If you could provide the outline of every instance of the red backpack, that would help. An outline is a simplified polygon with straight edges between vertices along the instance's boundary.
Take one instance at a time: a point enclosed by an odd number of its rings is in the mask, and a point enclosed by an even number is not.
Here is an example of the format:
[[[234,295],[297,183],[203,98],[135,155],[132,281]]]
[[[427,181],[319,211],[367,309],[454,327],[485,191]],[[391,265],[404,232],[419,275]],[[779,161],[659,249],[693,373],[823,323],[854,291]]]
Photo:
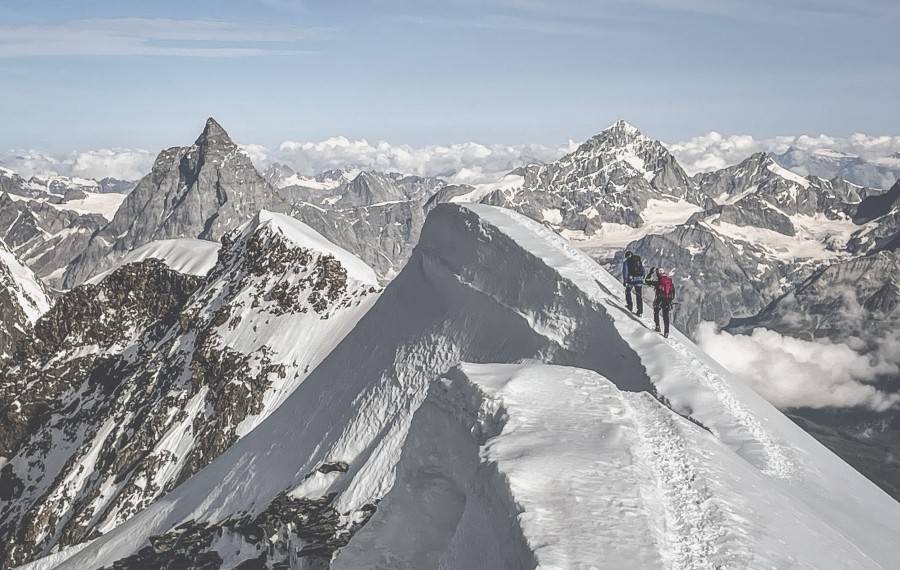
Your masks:
[[[675,296],[675,289],[672,280],[669,276],[660,276],[657,288],[657,293],[661,299],[668,300],[673,300]]]

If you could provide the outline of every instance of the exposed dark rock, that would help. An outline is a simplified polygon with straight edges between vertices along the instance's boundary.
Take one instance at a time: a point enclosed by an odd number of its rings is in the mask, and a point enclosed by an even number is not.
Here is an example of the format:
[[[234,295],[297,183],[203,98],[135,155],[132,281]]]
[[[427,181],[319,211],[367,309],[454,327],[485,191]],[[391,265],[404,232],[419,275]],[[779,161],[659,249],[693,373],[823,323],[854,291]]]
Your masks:
[[[69,265],[62,285],[70,288],[107,269],[129,251],[155,240],[182,237],[190,237],[218,241],[225,233],[250,219],[262,209],[286,213],[291,209],[268,184],[254,167],[248,155],[237,146],[217,122],[210,117],[204,130],[192,146],[170,148],[160,153],[149,174],[142,179],[124,201],[111,222],[92,237],[83,253]]]
[[[331,505],[332,496],[316,499],[294,498],[283,492],[271,502],[266,509],[254,517],[247,515],[214,523],[196,523],[191,521],[178,526],[163,535],[150,537],[150,544],[136,554],[117,561],[111,568],[118,570],[133,570],[149,568],[220,568],[222,559],[211,549],[216,542],[221,540],[236,550],[235,544],[243,544],[239,551],[247,556],[234,567],[246,570],[266,568],[300,568],[309,569],[328,568],[335,553],[349,542],[351,533],[340,515]],[[366,523],[374,509],[364,511],[366,515],[356,529]]]

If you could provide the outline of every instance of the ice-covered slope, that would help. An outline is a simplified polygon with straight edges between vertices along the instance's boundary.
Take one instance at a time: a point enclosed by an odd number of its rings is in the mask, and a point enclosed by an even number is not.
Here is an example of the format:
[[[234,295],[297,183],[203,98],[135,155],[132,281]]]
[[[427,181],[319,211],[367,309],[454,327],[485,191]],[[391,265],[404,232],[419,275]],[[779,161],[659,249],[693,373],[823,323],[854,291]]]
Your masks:
[[[229,568],[244,560],[303,568],[334,560],[335,567],[366,568],[556,567],[631,566],[679,568],[825,566],[837,561],[854,568],[890,567],[900,553],[894,539],[900,531],[900,506],[703,354],[679,332],[664,340],[622,307],[617,280],[548,229],[517,214],[485,206],[441,205],[431,212],[411,260],[357,326],[270,417],[202,471],[116,529],[71,556],[60,568],[94,568],[118,562],[118,569],[204,563]]]

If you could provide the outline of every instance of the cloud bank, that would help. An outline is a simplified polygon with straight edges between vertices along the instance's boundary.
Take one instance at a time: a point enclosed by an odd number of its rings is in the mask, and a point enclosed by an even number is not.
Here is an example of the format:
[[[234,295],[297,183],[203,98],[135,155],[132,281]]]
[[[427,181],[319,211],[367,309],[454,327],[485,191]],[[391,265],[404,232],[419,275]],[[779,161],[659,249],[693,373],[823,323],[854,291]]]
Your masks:
[[[268,152],[258,146],[248,150],[252,158],[266,154],[266,163],[276,161],[284,163],[300,173],[312,174],[335,168],[358,168],[444,178],[453,183],[475,183],[495,181],[516,168],[527,164],[551,162],[577,147],[571,140],[567,144],[555,146],[535,144],[516,145],[484,144],[474,142],[416,147],[408,145],[393,145],[385,141],[370,142],[364,139],[353,140],[340,136],[316,142],[284,141],[275,152]]]
[[[689,174],[711,171],[737,164],[756,152],[769,152],[781,155],[792,146],[809,151],[826,149],[856,155],[870,162],[876,162],[900,152],[900,136],[874,136],[858,133],[845,137],[797,135],[782,136],[766,139],[756,139],[750,135],[724,135],[714,131],[690,139],[665,145]]]
[[[516,168],[529,164],[551,162],[574,150],[580,144],[571,140],[559,145],[533,144],[508,145],[473,142],[418,146],[337,136],[318,141],[286,140],[274,148],[252,143],[241,145],[261,171],[274,162],[285,164],[301,174],[314,175],[330,169],[343,168],[367,169],[444,178],[450,182],[473,184],[495,181]],[[665,145],[689,174],[714,170],[737,164],[756,152],[782,153],[792,146],[808,150],[829,149],[856,155],[873,163],[886,164],[900,171],[900,136],[876,136],[857,134],[843,138],[824,135],[814,136],[803,135],[756,139],[750,135],[727,135],[712,132],[687,140]],[[121,148],[73,152],[65,155],[52,155],[35,150],[0,152],[0,164],[24,176],[56,174],[94,178],[112,177],[129,180],[139,179],[150,170],[155,154],[147,150]]]
[[[879,376],[900,374],[900,338],[888,339],[874,351],[867,354],[860,354],[846,345],[823,341],[807,341],[782,335],[774,331],[762,328],[755,329],[751,335],[735,335],[719,330],[714,323],[701,323],[695,331],[698,345],[726,368],[741,378],[779,409],[806,407],[814,408],[835,407],[864,407],[877,411],[883,411],[900,406],[900,394],[880,391],[870,384]]]
[[[98,149],[59,155],[49,154],[34,150],[12,151],[0,154],[0,164],[27,179],[36,176],[42,177],[56,175],[86,178],[101,179],[108,177],[124,180],[138,180],[148,174],[157,154],[141,149]]]

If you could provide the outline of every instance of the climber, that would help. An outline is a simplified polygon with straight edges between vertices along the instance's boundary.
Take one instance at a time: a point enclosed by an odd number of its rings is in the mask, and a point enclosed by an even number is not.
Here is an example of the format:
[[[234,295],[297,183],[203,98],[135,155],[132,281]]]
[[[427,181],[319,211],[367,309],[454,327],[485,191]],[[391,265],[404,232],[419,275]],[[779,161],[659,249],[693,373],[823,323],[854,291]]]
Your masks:
[[[670,314],[675,296],[675,289],[673,281],[667,271],[662,268],[652,268],[644,281],[648,285],[654,287],[655,292],[655,296],[653,304],[655,331],[660,333],[660,325],[659,320],[660,312],[662,312],[664,329],[663,336],[668,338],[670,325]]]
[[[629,311],[633,311],[632,292],[633,288],[636,296],[636,311],[633,312],[638,316],[641,316],[643,308],[642,287],[645,275],[641,257],[630,251],[626,251],[624,255],[625,259],[623,263],[623,282],[625,286],[625,294],[626,306]]]

